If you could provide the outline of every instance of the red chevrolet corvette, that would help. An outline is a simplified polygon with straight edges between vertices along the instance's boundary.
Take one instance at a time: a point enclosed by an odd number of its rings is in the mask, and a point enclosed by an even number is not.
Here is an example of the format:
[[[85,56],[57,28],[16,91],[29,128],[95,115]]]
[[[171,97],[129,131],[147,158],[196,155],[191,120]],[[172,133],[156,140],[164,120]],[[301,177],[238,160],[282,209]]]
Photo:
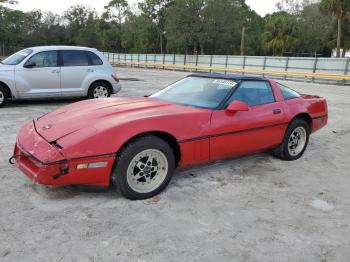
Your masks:
[[[316,96],[302,95],[272,80],[246,77],[217,75],[191,75],[177,82],[149,97],[125,98],[112,98],[84,101],[68,105],[25,124],[20,131],[11,161],[15,163],[20,170],[37,183],[48,185],[67,185],[78,184],[83,185],[106,186],[113,184],[128,199],[145,199],[160,193],[168,184],[175,169],[208,162],[269,150],[282,160],[296,160],[302,156],[308,144],[309,135],[327,124],[328,116],[326,100]]]

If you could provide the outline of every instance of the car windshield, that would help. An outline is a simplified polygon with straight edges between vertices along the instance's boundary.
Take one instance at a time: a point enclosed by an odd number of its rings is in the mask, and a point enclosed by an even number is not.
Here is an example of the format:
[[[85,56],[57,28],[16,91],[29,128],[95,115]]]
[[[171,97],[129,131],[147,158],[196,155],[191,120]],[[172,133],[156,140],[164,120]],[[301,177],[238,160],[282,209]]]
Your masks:
[[[152,98],[156,98],[161,100],[178,104],[197,107],[211,109],[217,108],[220,104],[226,97],[231,90],[237,85],[237,82],[230,80],[217,78],[199,77],[187,77],[173,84],[166,88],[151,96]]]
[[[31,49],[26,49],[21,51],[20,51],[12,55],[1,62],[2,64],[7,65],[17,65],[22,62],[25,58],[33,52]]]

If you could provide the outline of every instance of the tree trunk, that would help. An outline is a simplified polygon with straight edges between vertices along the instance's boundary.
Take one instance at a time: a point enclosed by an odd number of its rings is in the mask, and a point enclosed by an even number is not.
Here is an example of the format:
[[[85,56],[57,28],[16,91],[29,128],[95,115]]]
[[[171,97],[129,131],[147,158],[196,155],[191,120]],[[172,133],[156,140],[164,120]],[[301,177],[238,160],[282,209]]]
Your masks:
[[[160,49],[162,55],[163,53],[163,32],[162,34],[161,29],[159,33],[160,35]]]
[[[338,27],[337,44],[337,50],[336,57],[339,58],[340,58],[341,47],[342,31],[342,18],[340,17],[338,17]]]
[[[246,28],[244,24],[242,27],[241,42],[241,46],[240,48],[241,52],[241,56],[244,56],[245,42],[245,32]]]
[[[201,55],[204,55],[205,54],[204,49],[204,42],[200,42],[200,51]]]

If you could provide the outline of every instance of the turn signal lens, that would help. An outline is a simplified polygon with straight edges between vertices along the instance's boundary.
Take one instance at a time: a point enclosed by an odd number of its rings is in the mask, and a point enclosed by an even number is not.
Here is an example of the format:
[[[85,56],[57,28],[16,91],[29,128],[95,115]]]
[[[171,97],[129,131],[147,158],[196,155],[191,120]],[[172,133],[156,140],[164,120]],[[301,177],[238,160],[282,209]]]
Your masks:
[[[87,169],[88,168],[88,164],[78,164],[77,167],[77,169]]]
[[[82,169],[97,168],[103,168],[107,167],[107,162],[99,162],[95,163],[83,164],[78,164],[77,167],[78,170]]]

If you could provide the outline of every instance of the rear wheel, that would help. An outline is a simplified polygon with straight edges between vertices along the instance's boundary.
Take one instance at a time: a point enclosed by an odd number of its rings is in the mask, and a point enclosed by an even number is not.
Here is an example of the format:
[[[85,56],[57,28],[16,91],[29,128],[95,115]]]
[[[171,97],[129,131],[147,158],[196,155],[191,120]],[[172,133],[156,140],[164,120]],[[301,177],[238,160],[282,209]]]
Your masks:
[[[90,88],[88,93],[88,97],[91,99],[100,98],[106,98],[111,96],[112,92],[112,91],[109,85],[103,82],[97,82],[93,84],[92,84]]]
[[[6,106],[4,105],[8,102],[9,96],[8,90],[6,89],[2,86],[0,86],[0,107]]]
[[[282,144],[278,148],[273,151],[274,155],[282,159],[282,160],[291,161],[299,159],[304,153],[307,147],[309,141],[310,129],[309,125],[305,120],[301,119],[295,119],[289,126],[287,130]]]
[[[157,137],[151,135],[138,138],[126,145],[118,154],[115,167],[112,176],[114,186],[127,198],[134,200],[146,199],[155,196],[165,189],[169,183],[173,174],[175,167],[175,160],[173,152],[168,143]]]

